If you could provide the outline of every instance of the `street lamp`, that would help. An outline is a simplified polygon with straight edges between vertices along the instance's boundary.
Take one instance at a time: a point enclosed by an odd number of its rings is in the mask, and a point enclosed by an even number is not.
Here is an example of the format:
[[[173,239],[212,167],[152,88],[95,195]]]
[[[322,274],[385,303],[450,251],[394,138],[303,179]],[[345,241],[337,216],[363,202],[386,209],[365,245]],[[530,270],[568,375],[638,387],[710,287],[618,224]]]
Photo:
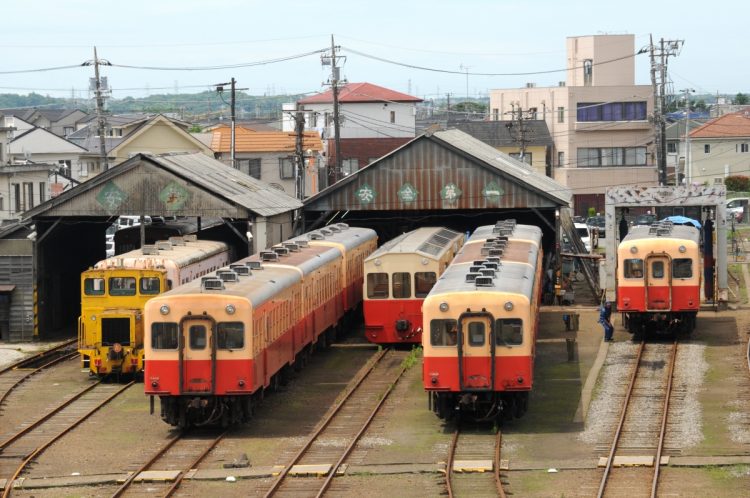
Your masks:
[[[689,185],[692,180],[692,170],[690,164],[690,145],[689,134],[690,122],[689,118],[690,110],[690,104],[689,95],[695,92],[695,89],[687,88],[680,91],[685,92],[685,148],[686,146],[685,154],[684,175],[686,184]]]

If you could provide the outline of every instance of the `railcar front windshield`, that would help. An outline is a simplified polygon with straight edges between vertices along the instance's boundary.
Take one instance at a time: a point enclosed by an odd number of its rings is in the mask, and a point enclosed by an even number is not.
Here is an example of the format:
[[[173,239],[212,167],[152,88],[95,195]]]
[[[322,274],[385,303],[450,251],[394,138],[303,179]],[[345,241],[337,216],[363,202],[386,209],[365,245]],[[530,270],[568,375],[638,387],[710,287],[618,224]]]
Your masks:
[[[430,321],[430,342],[432,346],[455,346],[457,343],[457,321],[454,319],[434,319]]]
[[[84,294],[90,296],[100,296],[105,294],[105,282],[104,278],[98,277],[94,278],[84,278]]]
[[[501,346],[517,346],[523,344],[523,323],[521,319],[517,318],[506,318],[496,320],[495,332],[496,334],[496,345]]]
[[[154,322],[151,327],[151,345],[153,349],[166,350],[176,350],[178,347],[178,324],[174,322]]]

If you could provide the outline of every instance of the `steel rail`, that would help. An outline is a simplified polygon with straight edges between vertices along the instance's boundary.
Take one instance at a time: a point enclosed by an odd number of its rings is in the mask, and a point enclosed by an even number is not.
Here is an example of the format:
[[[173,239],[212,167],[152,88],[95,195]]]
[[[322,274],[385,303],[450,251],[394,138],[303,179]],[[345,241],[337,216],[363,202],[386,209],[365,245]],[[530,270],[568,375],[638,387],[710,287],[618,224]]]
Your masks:
[[[666,391],[659,438],[654,469],[651,492],[651,498],[656,498],[660,468],[661,457],[664,443],[664,439],[666,431],[669,407],[673,382],[673,377],[676,360],[676,355],[678,347],[678,343],[675,339],[670,360],[670,366],[668,376],[668,382]]]
[[[450,446],[449,451],[448,460],[446,470],[446,483],[447,493],[449,498],[453,498],[452,482],[451,481],[452,477],[455,454],[457,446],[457,443],[460,431],[460,421],[457,421],[455,430],[452,437]]]
[[[130,382],[114,393],[88,412],[82,416],[72,424],[41,446],[35,449],[21,464],[14,473],[12,477],[6,481],[6,483],[2,498],[8,498],[14,486],[14,482],[25,468],[33,459],[66,434],[75,428],[108,403],[113,399],[118,396],[134,384],[134,382]]]
[[[10,394],[13,391],[30,377],[53,365],[66,361],[67,361],[79,355],[77,351],[72,353],[55,358],[39,367],[28,372],[11,386],[7,390],[0,398],[0,405],[2,405]],[[0,374],[5,373],[11,370],[5,368]]]
[[[191,469],[196,468],[199,463],[206,457],[227,434],[229,430],[226,430],[215,438],[213,442],[192,462],[186,471],[180,473],[170,487],[163,496],[163,498],[167,498],[171,496],[176,492],[184,478]]]
[[[604,493],[608,477],[612,467],[614,456],[621,433],[624,423],[630,398],[634,387],[640,361],[644,350],[645,340],[640,343],[634,368],[632,373],[631,378],[624,402],[617,428],[609,453],[604,473],[597,494],[597,498],[602,498]]]
[[[53,409],[41,418],[37,420],[21,431],[12,436],[0,444],[0,454],[4,449],[4,448],[11,444],[29,432],[35,429],[47,420],[60,412],[65,408],[98,386],[102,382],[101,380],[86,388],[71,398],[67,400]]]
[[[122,494],[130,485],[133,480],[142,472],[146,470],[178,441],[184,436],[185,432],[180,432],[171,438],[157,453],[152,456],[152,458],[145,463],[138,469],[130,474],[119,488],[113,493],[112,498],[116,498],[122,495]]]
[[[336,473],[344,461],[349,455],[361,437],[369,427],[371,423],[390,394],[398,381],[402,378],[403,374],[406,370],[405,364],[398,373],[395,380],[389,384],[388,388],[381,396],[380,400],[373,409],[361,428],[349,444],[340,458],[332,468],[322,485],[315,498],[321,498],[330,485]]]
[[[357,389],[369,375],[390,349],[383,349],[375,355],[374,359],[367,370],[339,403],[334,410],[330,413],[319,427],[311,436],[305,444],[293,458],[289,464],[281,471],[278,477],[264,496],[264,498],[270,498],[279,488],[281,484],[293,467],[302,457],[312,445],[317,438],[330,423],[343,406],[347,400]]]
[[[27,364],[41,359],[45,356],[56,353],[60,350],[74,344],[78,339],[73,339],[52,348],[40,352],[30,357],[24,358],[15,363],[1,369],[0,370],[0,375],[15,369],[22,368]]]
[[[502,485],[502,482],[500,476],[500,461],[502,441],[502,432],[498,429],[496,436],[495,449],[494,459],[495,463],[494,477],[495,483],[499,498],[506,498],[506,495]]]

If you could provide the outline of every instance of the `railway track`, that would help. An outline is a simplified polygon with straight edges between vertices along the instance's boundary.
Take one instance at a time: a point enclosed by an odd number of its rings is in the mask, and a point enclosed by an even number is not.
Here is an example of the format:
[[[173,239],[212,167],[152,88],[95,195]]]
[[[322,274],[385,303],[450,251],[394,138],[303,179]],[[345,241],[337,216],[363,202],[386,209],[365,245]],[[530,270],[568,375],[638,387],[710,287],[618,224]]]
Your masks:
[[[454,496],[489,497],[493,496],[505,498],[505,494],[500,477],[500,459],[502,440],[502,433],[498,430],[493,438],[483,427],[462,428],[460,420],[456,426],[451,442],[446,470],[446,483],[447,493],[450,498]]]
[[[110,385],[97,382],[56,407],[20,431],[6,438],[0,444],[0,479],[6,479],[3,491],[2,498],[7,498],[10,494],[14,483],[21,475],[28,465],[46,449],[70,431],[82,423],[110,401],[132,386],[134,382],[124,385]]]
[[[659,473],[669,412],[669,403],[672,392],[673,376],[678,345],[676,341],[671,344],[649,344],[641,343],[636,356],[635,363],[620,417],[606,461],[597,496],[601,498],[605,496],[620,496],[624,497],[643,496],[655,497],[658,491]]]
[[[266,497],[277,496],[297,497],[302,496],[322,496],[331,485],[333,479],[386,400],[389,394],[406,369],[405,362],[410,353],[405,351],[397,351],[389,349],[380,351],[366,371],[326,417],[302,448],[284,468],[265,495]]]
[[[9,395],[24,382],[34,375],[44,370],[57,364],[77,357],[76,340],[72,340],[53,348],[41,352],[28,358],[23,359],[0,370],[0,409],[2,409],[3,404]]]
[[[116,498],[130,494],[141,495],[145,492],[149,495],[157,494],[163,497],[172,496],[179,487],[183,479],[189,471],[197,467],[225,436],[227,432],[212,428],[185,430],[172,438],[148,461],[136,471],[131,473],[125,481],[111,497]],[[135,481],[148,482],[148,490],[138,489]],[[146,474],[152,469],[160,469],[153,474]]]

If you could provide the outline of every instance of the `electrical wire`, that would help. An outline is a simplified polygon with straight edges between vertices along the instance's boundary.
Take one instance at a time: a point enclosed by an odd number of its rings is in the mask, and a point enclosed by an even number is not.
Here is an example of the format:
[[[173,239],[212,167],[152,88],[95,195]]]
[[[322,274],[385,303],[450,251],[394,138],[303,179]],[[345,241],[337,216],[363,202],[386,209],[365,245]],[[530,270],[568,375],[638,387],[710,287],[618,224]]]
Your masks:
[[[325,52],[328,49],[319,49],[310,52],[260,61],[233,64],[209,66],[175,67],[151,66],[144,66],[120,64],[109,64],[113,67],[131,69],[169,71],[200,71],[226,69],[231,69],[252,67],[271,64],[298,59]]]

